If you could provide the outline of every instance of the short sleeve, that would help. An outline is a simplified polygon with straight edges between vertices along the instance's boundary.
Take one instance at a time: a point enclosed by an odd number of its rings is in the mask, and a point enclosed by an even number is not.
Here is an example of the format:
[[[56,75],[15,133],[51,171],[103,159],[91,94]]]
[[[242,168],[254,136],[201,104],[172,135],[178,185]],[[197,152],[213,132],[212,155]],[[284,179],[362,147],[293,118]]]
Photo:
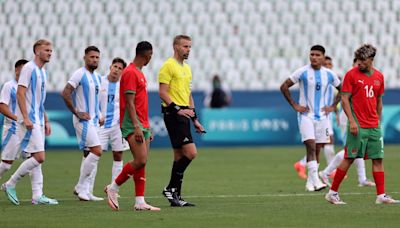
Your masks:
[[[131,71],[127,71],[126,73],[125,71],[123,76],[125,80],[124,81],[124,85],[123,94],[130,93],[136,93],[137,87],[137,77],[135,73],[136,72]]]
[[[11,96],[11,92],[10,88],[9,83],[5,84],[4,84],[2,89],[1,90],[0,99],[0,103],[3,103],[7,105],[10,103]]]
[[[32,71],[35,70],[30,67],[30,64],[25,64],[22,69],[20,75],[18,82],[18,85],[23,87],[28,88],[30,84],[32,75]]]
[[[292,73],[289,78],[294,84],[298,83],[300,80],[301,75],[306,71],[304,68],[304,67],[301,68]]]
[[[165,63],[161,68],[158,75],[158,82],[160,83],[167,84],[169,85],[172,78],[172,76],[170,72],[169,65],[170,64]]]
[[[339,78],[337,74],[335,72],[331,71],[330,70],[329,74],[332,75],[332,82],[331,82],[334,87],[338,87],[340,84],[341,83]]]
[[[77,71],[72,75],[68,81],[68,82],[72,87],[76,89],[79,85],[80,82],[82,78],[84,73],[80,70]]]
[[[351,95],[353,91],[352,79],[350,71],[349,73],[348,71],[344,77],[342,89],[341,94],[344,94]]]

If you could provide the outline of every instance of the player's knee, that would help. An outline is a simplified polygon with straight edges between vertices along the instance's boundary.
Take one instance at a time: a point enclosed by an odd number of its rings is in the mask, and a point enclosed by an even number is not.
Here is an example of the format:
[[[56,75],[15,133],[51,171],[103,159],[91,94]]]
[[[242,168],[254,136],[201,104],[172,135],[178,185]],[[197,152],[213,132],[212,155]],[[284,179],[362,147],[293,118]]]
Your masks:
[[[140,168],[145,167],[145,166],[147,162],[147,158],[138,158],[140,159],[135,159],[134,164],[136,165],[133,165],[137,168]]]
[[[121,161],[122,159],[122,152],[113,152],[113,160],[116,161]]]
[[[190,151],[192,152],[186,154],[186,156],[189,157],[187,158],[191,160],[195,159],[196,155],[197,157],[197,152],[195,149],[194,151]]]

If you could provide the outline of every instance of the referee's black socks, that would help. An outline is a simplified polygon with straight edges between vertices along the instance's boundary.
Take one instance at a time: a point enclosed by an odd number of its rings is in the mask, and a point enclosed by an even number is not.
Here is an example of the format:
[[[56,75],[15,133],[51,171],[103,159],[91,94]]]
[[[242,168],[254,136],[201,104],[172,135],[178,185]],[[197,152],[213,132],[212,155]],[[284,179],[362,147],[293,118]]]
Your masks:
[[[180,193],[183,177],[185,171],[191,162],[191,160],[185,156],[182,157],[182,158],[177,161],[174,161],[171,173],[171,177],[169,185],[168,184],[167,188],[176,188],[178,192],[178,195],[180,195]]]

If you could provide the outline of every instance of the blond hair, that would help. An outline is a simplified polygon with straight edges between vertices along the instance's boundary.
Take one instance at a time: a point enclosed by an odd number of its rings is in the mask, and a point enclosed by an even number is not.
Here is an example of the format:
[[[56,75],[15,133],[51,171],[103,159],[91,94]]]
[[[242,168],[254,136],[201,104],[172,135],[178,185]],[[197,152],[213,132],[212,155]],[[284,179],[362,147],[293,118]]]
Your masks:
[[[183,39],[191,41],[191,37],[187,35],[178,35],[174,37],[173,41],[173,45],[175,45],[179,43],[181,39]]]
[[[356,59],[359,60],[364,60],[370,58],[374,58],[376,54],[377,49],[373,46],[370,44],[364,44],[358,48],[355,52],[354,54]]]
[[[36,53],[36,48],[42,45],[51,45],[51,42],[45,39],[40,39],[36,41],[33,46],[33,51],[35,55]]]

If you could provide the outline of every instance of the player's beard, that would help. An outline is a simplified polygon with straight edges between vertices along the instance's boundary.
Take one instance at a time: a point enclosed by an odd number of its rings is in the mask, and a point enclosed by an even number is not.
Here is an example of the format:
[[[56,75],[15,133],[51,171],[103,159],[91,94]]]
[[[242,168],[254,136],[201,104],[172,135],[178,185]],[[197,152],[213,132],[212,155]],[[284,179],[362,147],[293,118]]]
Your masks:
[[[97,69],[99,67],[96,65],[88,65],[89,70],[88,68],[88,70],[93,71]]]

